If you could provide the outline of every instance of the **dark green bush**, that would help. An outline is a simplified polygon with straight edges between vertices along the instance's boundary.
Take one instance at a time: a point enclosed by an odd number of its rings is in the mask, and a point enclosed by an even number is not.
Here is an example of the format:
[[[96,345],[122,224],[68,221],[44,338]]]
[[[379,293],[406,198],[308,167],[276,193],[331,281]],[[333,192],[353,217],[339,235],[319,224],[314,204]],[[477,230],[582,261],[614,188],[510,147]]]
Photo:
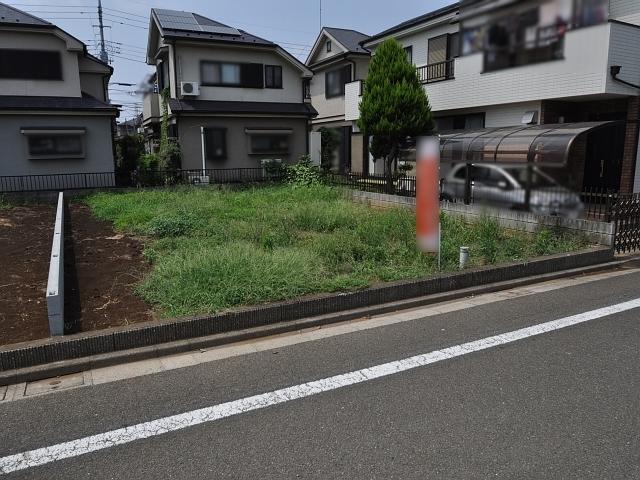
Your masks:
[[[322,178],[320,170],[315,166],[311,162],[310,156],[304,155],[297,164],[292,165],[287,168],[287,177],[288,183],[295,187],[309,187],[318,185],[322,183]]]

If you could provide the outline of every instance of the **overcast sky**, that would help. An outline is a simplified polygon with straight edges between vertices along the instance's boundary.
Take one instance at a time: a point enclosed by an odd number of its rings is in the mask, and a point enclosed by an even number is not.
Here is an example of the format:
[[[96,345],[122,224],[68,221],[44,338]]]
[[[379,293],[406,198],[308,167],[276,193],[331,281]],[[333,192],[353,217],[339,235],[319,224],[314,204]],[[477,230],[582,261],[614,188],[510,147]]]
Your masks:
[[[112,65],[115,69],[112,82],[139,83],[152,68],[144,64],[150,8],[157,7],[195,12],[234,27],[239,28],[277,43],[304,61],[320,29],[320,0],[103,0],[104,16],[106,31],[106,38],[110,43]],[[451,3],[451,0],[322,0],[323,10],[322,25],[354,29],[371,35],[406,20]],[[97,0],[1,0],[54,23],[86,43],[92,53],[97,53]],[[120,120],[131,117],[141,100],[130,93],[133,88],[115,85],[111,85],[110,92],[113,103],[123,103],[124,109]]]

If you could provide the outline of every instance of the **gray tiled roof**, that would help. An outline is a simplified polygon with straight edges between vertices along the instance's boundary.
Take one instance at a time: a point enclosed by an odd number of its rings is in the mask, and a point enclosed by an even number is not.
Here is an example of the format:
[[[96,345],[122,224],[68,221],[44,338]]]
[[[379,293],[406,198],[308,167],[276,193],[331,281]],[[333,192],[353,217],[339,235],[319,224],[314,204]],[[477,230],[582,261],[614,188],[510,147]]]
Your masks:
[[[369,36],[358,31],[338,28],[330,27],[325,27],[324,29],[345,47],[349,52],[362,53],[369,53],[369,51],[363,48],[360,43],[368,39]]]
[[[394,34],[403,30],[420,24],[438,17],[444,15],[454,12],[460,8],[460,2],[456,2],[441,8],[411,19],[401,23],[370,37],[368,40],[375,40]]]
[[[302,115],[313,117],[317,115],[317,111],[309,104],[305,103],[256,102],[224,101],[187,100],[170,99],[169,104],[171,111],[175,113],[182,112],[187,113],[191,112],[196,113],[238,113],[261,114]]]
[[[274,43],[262,38],[251,34],[245,31],[234,28],[211,19],[191,12],[185,12],[163,9],[152,9],[152,14],[157,21],[161,30],[162,35],[166,37],[183,38],[190,38],[194,39],[228,43],[251,44],[276,47]],[[186,15],[192,15],[193,21],[190,26],[190,19],[181,25],[165,20],[170,16],[183,17]],[[207,27],[219,27],[222,32],[227,31],[226,33],[217,33],[213,31],[207,31]]]
[[[22,25],[33,26],[53,26],[51,23],[3,3],[0,3],[0,24]]]
[[[94,111],[98,110],[107,111],[116,111],[116,106],[108,104],[86,94],[81,97],[64,97],[42,96],[6,96],[0,95],[0,110],[22,110],[71,111]]]

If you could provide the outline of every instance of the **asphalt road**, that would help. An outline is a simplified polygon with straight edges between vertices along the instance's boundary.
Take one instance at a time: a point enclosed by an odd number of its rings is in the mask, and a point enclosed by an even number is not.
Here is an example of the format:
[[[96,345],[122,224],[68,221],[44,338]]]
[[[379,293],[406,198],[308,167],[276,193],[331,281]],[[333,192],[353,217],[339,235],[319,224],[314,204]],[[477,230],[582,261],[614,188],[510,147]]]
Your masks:
[[[85,454],[8,474],[5,478],[90,479],[283,479],[294,478],[335,479],[640,479],[640,309],[632,309],[569,327],[391,375]],[[640,272],[428,317],[294,345],[276,350],[244,355],[172,371],[0,404],[0,458],[8,456],[320,379],[402,359],[640,298]]]

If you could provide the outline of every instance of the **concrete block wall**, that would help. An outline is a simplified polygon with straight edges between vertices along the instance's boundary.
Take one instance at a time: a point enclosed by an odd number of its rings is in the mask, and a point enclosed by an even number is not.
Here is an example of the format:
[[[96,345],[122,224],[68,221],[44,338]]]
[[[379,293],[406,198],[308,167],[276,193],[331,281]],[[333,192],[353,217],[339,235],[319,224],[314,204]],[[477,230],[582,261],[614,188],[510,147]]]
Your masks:
[[[481,218],[488,217],[497,220],[501,227],[509,229],[533,233],[542,227],[557,228],[583,235],[590,241],[600,245],[609,246],[614,245],[615,228],[614,224],[610,223],[550,216],[541,216],[526,212],[522,212],[487,208],[474,205],[468,205],[443,202],[440,209],[447,214],[460,217],[470,222],[477,221]],[[415,209],[416,202],[415,198],[376,193],[349,190],[348,195],[352,200],[383,208],[406,208]]]

